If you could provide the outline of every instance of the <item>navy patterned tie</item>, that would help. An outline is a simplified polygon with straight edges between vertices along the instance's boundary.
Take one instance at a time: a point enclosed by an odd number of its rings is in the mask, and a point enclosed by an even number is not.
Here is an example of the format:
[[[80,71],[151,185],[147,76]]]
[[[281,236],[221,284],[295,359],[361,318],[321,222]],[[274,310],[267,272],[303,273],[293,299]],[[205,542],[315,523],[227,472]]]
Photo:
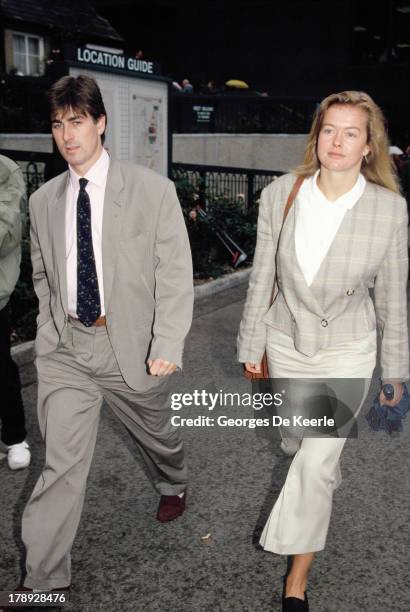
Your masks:
[[[91,326],[99,317],[101,313],[101,308],[97,274],[96,269],[92,240],[91,213],[90,200],[86,188],[88,180],[84,178],[79,179],[80,188],[77,201],[77,315],[80,321],[87,327]]]

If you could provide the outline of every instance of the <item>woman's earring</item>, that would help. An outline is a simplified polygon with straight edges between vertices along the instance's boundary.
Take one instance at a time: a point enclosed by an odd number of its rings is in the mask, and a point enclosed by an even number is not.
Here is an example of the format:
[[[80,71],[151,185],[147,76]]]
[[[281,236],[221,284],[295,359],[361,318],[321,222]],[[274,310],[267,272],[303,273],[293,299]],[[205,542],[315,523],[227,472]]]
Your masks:
[[[364,156],[363,154],[364,161],[365,159],[366,164],[368,164],[368,160],[367,155],[369,154],[365,154]]]

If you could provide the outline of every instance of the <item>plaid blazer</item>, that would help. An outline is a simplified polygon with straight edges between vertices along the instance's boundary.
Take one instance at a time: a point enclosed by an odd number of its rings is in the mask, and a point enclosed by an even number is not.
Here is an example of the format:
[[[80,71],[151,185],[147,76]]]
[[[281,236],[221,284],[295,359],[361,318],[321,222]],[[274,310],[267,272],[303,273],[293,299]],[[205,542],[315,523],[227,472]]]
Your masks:
[[[300,205],[297,197],[281,230],[283,211],[295,179],[294,175],[286,174],[267,186],[261,195],[255,256],[238,337],[238,361],[243,362],[259,363],[266,348],[266,325],[280,330],[293,338],[296,350],[310,357],[321,349],[364,337],[377,326],[381,339],[381,363],[383,379],[406,380],[409,376],[409,358],[407,325],[408,221],[406,201],[396,193],[370,182],[366,183],[365,191],[352,209],[348,210],[329,249],[311,285],[307,285],[297,260],[294,235],[296,206]],[[276,294],[271,305],[272,288],[276,277]],[[374,305],[369,292],[374,287]]]

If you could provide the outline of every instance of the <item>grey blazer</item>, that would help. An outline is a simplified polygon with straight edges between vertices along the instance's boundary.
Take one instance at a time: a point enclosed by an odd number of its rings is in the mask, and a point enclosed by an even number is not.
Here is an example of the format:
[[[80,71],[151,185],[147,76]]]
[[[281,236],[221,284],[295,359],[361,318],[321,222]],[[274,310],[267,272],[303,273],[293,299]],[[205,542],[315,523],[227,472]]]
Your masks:
[[[279,239],[284,206],[296,178],[288,173],[264,188],[261,196],[255,257],[238,337],[238,358],[240,362],[260,363],[265,349],[267,325],[280,330],[293,338],[296,349],[307,356],[313,356],[319,349],[364,337],[377,326],[381,337],[381,363],[383,379],[406,380],[409,375],[409,358],[407,324],[408,235],[407,220],[407,207],[404,198],[387,189],[368,182],[362,196],[352,209],[348,211],[312,284],[307,285],[297,260],[294,235],[297,198],[289,213]],[[278,290],[271,307],[270,302],[275,275]],[[374,306],[368,290],[374,286]]]
[[[192,262],[189,242],[181,209],[173,183],[153,171],[125,162],[111,160],[108,175],[104,202],[102,244],[104,292],[107,329],[122,375],[129,386],[139,390],[151,386],[156,378],[147,374],[146,363],[147,359],[163,358],[181,367],[184,342],[192,321],[193,294]],[[38,326],[35,347],[37,357],[47,355],[58,347],[68,320],[65,239],[65,221],[66,193],[69,175],[67,171],[43,185],[30,199],[31,240],[34,287],[39,300]]]

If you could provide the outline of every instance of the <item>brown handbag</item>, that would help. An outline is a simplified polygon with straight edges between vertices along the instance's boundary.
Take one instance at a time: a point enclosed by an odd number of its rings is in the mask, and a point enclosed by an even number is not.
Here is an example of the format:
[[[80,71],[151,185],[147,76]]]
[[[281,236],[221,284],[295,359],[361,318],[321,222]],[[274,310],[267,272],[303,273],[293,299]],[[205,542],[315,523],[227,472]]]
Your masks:
[[[299,175],[295,182],[287,200],[283,214],[281,230],[282,230],[285,221],[291,207],[303,182],[304,177]],[[265,351],[261,363],[261,372],[256,373],[250,372],[246,369],[244,363],[244,373],[245,377],[251,380],[258,379],[268,379],[269,375],[268,364],[266,350]],[[275,295],[276,279],[275,278],[270,301],[270,306],[272,303]]]

